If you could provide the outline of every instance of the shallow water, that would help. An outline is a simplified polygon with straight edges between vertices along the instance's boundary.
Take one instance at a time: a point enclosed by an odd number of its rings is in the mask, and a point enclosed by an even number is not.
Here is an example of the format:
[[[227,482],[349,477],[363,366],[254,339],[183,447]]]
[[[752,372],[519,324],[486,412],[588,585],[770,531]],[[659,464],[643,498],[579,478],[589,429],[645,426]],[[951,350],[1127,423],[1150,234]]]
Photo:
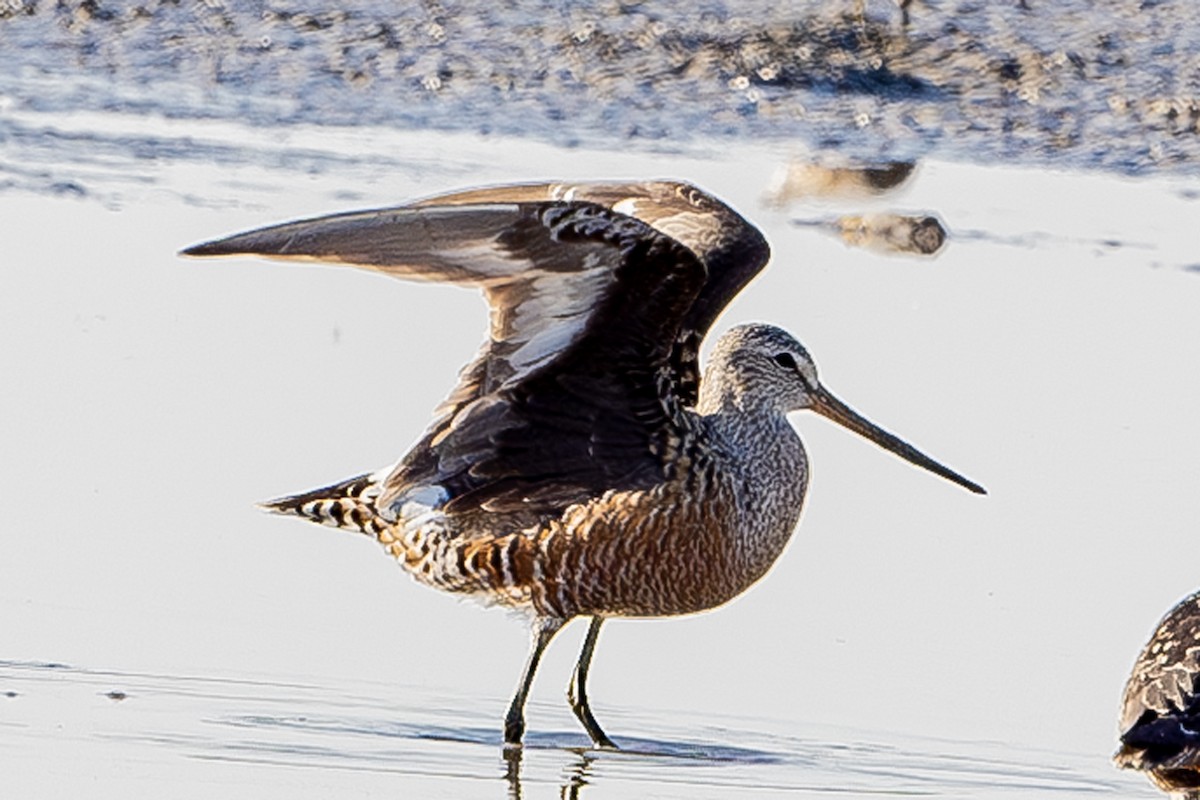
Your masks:
[[[734,304],[721,324],[764,318],[796,330],[816,355],[824,380],[859,409],[990,488],[988,498],[973,497],[802,414],[796,419],[817,470],[795,543],[764,582],[720,612],[664,622],[614,622],[603,635],[591,681],[596,713],[630,754],[590,753],[561,696],[580,633],[570,628],[548,652],[535,687],[520,783],[524,796],[720,796],[793,790],[824,796],[881,792],[983,797],[1001,793],[1153,795],[1147,783],[1112,769],[1117,701],[1126,672],[1158,616],[1196,583],[1190,560],[1168,555],[1189,551],[1196,515],[1196,371],[1200,291],[1191,226],[1197,196],[1191,183],[923,163],[898,195],[773,206],[771,191],[787,158],[771,148],[745,149],[738,158],[596,153],[509,140],[325,128],[301,134],[305,152],[407,154],[416,164],[394,174],[332,159],[316,174],[264,166],[154,161],[138,185],[98,179],[119,201],[3,192],[7,291],[0,300],[0,370],[11,379],[1,399],[2,480],[12,493],[0,578],[0,612],[7,619],[0,690],[0,758],[24,783],[115,796],[168,785],[195,794],[405,793],[494,796],[516,790],[499,744],[499,721],[525,651],[519,624],[410,584],[368,540],[260,515],[253,502],[388,463],[418,434],[484,328],[480,300],[454,288],[402,284],[344,269],[178,259],[178,247],[261,222],[531,176],[686,175],[728,199],[765,226],[776,261]],[[937,258],[893,257],[847,245],[820,221],[874,209],[937,213],[951,234]],[[206,130],[207,139],[267,148],[259,131],[227,123]]]
[[[0,662],[0,683],[4,684],[5,754],[24,767],[13,789],[53,794],[72,785],[53,776],[68,751],[73,771],[95,774],[120,764],[120,784],[145,793],[165,791],[187,797],[216,789],[239,796],[254,791],[305,797],[338,791],[397,788],[430,796],[535,797],[557,787],[565,797],[637,796],[651,790],[656,797],[774,796],[782,791],[803,796],[997,797],[1014,795],[1076,797],[1117,791],[1114,775],[1089,775],[1089,764],[1078,756],[1016,749],[992,742],[948,741],[758,719],[656,713],[652,708],[612,720],[638,734],[618,737],[620,752],[590,750],[585,736],[570,728],[533,732],[523,750],[505,750],[495,727],[477,728],[479,709],[500,710],[495,698],[441,697],[419,686],[358,682],[331,687],[309,679],[290,681],[87,670],[57,663]],[[548,715],[538,703],[530,709],[533,719]]]
[[[154,6],[149,21],[60,6],[0,20],[0,46],[19,55],[20,69],[0,72],[0,281],[0,480],[8,496],[0,571],[0,772],[19,795],[461,796],[724,797],[732,795],[1155,796],[1147,782],[1110,767],[1121,683],[1152,626],[1170,604],[1200,584],[1193,562],[1199,452],[1200,258],[1193,229],[1200,195],[1190,159],[1195,136],[1140,115],[1093,115],[1113,81],[1188,97],[1193,18],[1181,4],[1107,5],[1088,20],[1101,27],[1129,18],[1114,52],[1132,55],[1091,81],[1041,95],[1080,110],[1108,133],[1054,140],[1041,106],[999,103],[971,86],[931,97],[823,86],[774,87],[776,104],[803,103],[810,123],[735,114],[721,131],[698,119],[724,101],[653,85],[643,106],[615,93],[615,128],[574,110],[553,124],[529,109],[562,93],[526,94],[508,113],[470,93],[413,111],[386,80],[346,95],[343,76],[311,64],[372,7],[296,33],[294,62],[281,50],[241,52],[244,70],[199,80],[191,56],[150,52],[170,20],[232,16],[233,31],[249,24],[241,6]],[[369,541],[259,514],[253,502],[389,464],[416,437],[485,329],[480,299],[449,287],[405,285],[346,269],[178,259],[180,247],[254,225],[508,180],[681,176],[719,194],[765,229],[775,263],[735,301],[717,327],[757,318],[788,326],[811,348],[829,386],[858,409],[989,488],[988,498],[972,497],[804,414],[796,417],[816,470],[796,541],[763,583],[719,612],[664,622],[606,625],[590,687],[598,716],[625,752],[591,752],[561,697],[581,631],[568,629],[546,655],[530,706],[529,743],[518,764],[499,747],[499,721],[524,655],[525,634],[516,622],[413,586]],[[948,236],[936,258],[847,244],[849,220],[873,214],[937,217]],[[915,13],[910,46],[929,49],[951,10],[963,31],[1007,26],[1052,53],[1056,27],[1020,26],[1017,7],[926,7]],[[915,152],[925,155],[896,190],[880,195],[829,176],[799,184],[786,176],[859,152],[875,163]],[[925,129],[894,135],[845,115],[866,97],[889,115],[938,108]],[[590,147],[633,118],[683,121],[666,139],[622,133],[620,149]],[[890,4],[878,4],[868,20],[903,48]],[[1142,69],[1168,14],[1179,37]],[[990,65],[1007,39],[983,36],[978,50]],[[974,101],[981,115],[964,129],[950,122]],[[498,126],[479,136],[477,118],[456,116],[466,105]],[[285,76],[305,89],[295,97],[278,93]],[[637,8],[612,25],[642,26]]]

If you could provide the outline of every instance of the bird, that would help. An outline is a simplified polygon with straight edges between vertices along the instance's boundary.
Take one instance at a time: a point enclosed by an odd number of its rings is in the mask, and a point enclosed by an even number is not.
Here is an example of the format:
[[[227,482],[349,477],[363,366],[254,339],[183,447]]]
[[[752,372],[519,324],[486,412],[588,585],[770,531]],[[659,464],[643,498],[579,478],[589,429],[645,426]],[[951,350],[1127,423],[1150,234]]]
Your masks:
[[[1200,595],[1199,591],[1183,599],[1166,614],[1141,652],[1124,689],[1119,726],[1121,745],[1113,760],[1119,767],[1142,771],[1162,790],[1188,800],[1200,800],[1200,623]]]
[[[911,21],[911,16],[909,10],[912,0],[894,0],[894,4],[899,8],[901,16],[901,23],[904,28],[908,27]],[[866,0],[856,0],[855,5],[855,11],[854,15],[860,25],[864,25],[866,18]]]
[[[489,304],[490,322],[484,343],[419,439],[396,464],[324,487],[266,502],[265,510],[372,536],[418,583],[520,612],[530,623],[530,649],[502,725],[505,746],[520,746],[525,732],[525,702],[542,654],[558,631],[576,617],[590,620],[568,689],[568,704],[597,748],[616,748],[591,711],[586,683],[602,624],[608,618],[677,616],[725,605],[763,577],[781,553],[799,520],[809,478],[808,458],[787,414],[811,409],[925,469],[982,495],[986,490],[860,416],[821,384],[811,355],[789,332],[763,322],[734,326],[718,339],[702,375],[698,350],[723,307],[767,264],[771,249],[762,233],[726,203],[686,181],[657,180],[644,182],[534,183],[468,189],[385,209],[341,213],[261,228],[188,247],[188,256],[247,256],[346,264],[400,278],[479,287]]]

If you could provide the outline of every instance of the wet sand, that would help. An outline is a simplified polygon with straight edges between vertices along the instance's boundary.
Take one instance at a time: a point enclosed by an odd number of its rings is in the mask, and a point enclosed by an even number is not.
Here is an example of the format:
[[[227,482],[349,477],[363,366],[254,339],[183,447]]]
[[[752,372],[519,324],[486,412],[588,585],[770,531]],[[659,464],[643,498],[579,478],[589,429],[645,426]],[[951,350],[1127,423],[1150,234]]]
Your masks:
[[[704,146],[736,151],[746,141],[785,143],[865,159],[981,160],[1138,174],[1195,172],[1200,159],[1200,16],[1190,1],[918,2],[906,27],[891,1],[871,0],[864,18],[855,15],[855,2],[705,2],[682,7],[669,1],[601,2],[569,7],[547,1],[501,4],[488,9],[455,0],[406,7],[363,1],[334,6],[310,0],[275,0],[266,4],[145,2],[56,4],[17,0],[0,13],[0,40],[10,67],[0,74],[0,110],[91,111],[184,119],[238,119],[258,126],[367,125],[514,135],[560,144],[676,151]],[[54,147],[0,117],[7,148]],[[160,156],[151,139],[135,149],[143,159]],[[22,184],[37,181],[10,165],[7,178]]]

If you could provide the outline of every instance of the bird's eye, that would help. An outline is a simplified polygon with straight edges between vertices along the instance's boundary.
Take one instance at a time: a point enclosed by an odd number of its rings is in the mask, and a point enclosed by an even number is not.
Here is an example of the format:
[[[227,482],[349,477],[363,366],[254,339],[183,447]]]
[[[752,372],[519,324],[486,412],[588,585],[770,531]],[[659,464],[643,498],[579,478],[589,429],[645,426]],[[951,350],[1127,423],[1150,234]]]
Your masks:
[[[782,367],[791,370],[797,370],[797,364],[793,356],[790,353],[784,352],[778,354],[773,357],[773,360]]]

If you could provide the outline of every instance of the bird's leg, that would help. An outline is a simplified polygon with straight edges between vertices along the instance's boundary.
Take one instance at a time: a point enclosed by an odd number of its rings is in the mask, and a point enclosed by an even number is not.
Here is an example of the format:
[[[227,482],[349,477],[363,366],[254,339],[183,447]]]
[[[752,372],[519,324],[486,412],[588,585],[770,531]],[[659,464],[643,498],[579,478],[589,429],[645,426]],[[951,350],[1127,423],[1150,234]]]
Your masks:
[[[603,620],[601,616],[593,616],[583,643],[579,658],[568,689],[568,699],[572,709],[597,747],[617,749],[616,746],[603,731],[592,714],[588,701],[586,685],[590,664]]]
[[[524,709],[526,699],[543,652],[551,640],[564,624],[564,620],[548,617],[539,617],[534,621],[531,631],[531,646],[519,684],[505,716],[504,731],[504,738],[506,745],[520,745],[525,728]]]

